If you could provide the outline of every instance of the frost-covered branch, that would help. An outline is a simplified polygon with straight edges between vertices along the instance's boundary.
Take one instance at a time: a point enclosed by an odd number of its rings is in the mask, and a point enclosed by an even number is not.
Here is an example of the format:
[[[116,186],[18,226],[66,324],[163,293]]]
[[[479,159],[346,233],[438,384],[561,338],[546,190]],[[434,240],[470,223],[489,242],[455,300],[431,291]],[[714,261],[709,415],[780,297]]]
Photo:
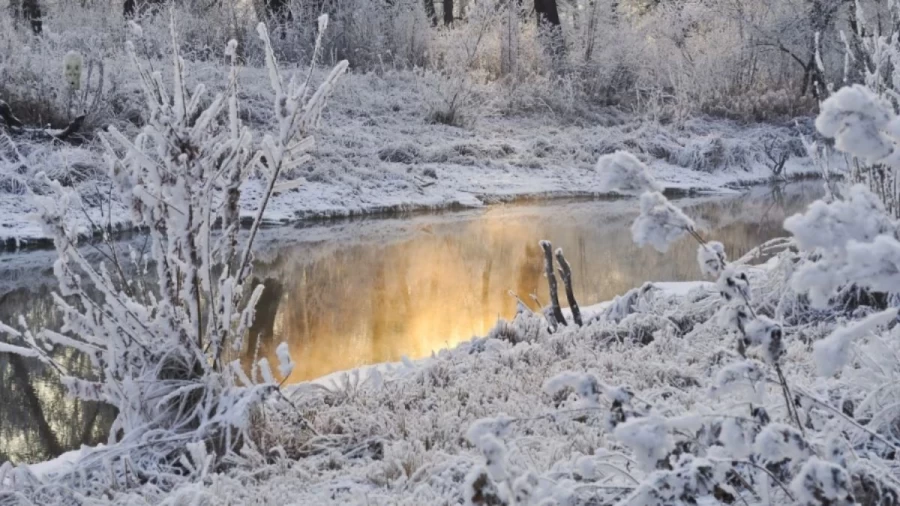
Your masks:
[[[63,383],[77,397],[109,403],[118,410],[109,439],[120,442],[112,452],[138,450],[144,471],[157,473],[176,460],[197,475],[205,475],[218,460],[199,454],[196,446],[209,444],[218,458],[232,451],[248,435],[251,411],[289,376],[294,366],[285,343],[278,347],[280,381],[269,372],[264,383],[257,384],[223,358],[227,350],[240,349],[252,325],[262,286],[250,287],[254,241],[271,195],[276,192],[282,175],[310,159],[314,130],[338,79],[347,69],[346,61],[338,64],[319,87],[312,87],[309,74],[294,77],[283,85],[265,25],[258,26],[275,92],[273,132],[258,137],[239,120],[238,67],[234,40],[225,49],[232,62],[225,92],[208,99],[203,86],[187,90],[184,61],[178,51],[174,15],[170,24],[172,41],[172,87],[166,85],[161,73],[145,68],[129,42],[129,54],[140,76],[146,108],[146,123],[133,139],[113,127],[102,136],[111,178],[119,193],[128,198],[135,224],[147,230],[150,244],[149,258],[133,258],[133,262],[156,263],[156,287],[129,284],[115,249],[97,266],[81,255],[68,211],[77,194],[49,180],[56,194],[43,200],[43,222],[53,238],[59,257],[53,268],[60,285],[55,300],[64,320],[61,331],[42,330],[37,337],[2,326],[11,339],[24,340],[26,346],[3,344],[1,350],[47,360],[42,347],[54,345],[76,350],[90,358],[94,379],[64,376]],[[246,240],[239,241],[241,185],[257,171],[266,178],[266,189]],[[328,18],[322,16],[320,26],[323,32]]]

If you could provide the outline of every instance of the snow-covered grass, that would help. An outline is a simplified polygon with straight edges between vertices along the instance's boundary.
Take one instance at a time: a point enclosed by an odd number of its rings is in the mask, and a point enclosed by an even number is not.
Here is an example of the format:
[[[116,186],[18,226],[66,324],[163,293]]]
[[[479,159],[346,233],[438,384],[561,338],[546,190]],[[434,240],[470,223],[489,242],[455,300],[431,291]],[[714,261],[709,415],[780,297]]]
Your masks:
[[[522,197],[561,197],[605,194],[604,174],[595,166],[598,156],[625,148],[650,165],[653,176],[670,191],[723,191],[724,187],[769,181],[773,177],[765,150],[774,142],[793,155],[786,164],[786,177],[813,175],[818,171],[806,157],[794,124],[743,125],[736,122],[703,118],[688,121],[681,129],[612,110],[598,112],[592,119],[574,121],[555,115],[489,116],[466,128],[431,123],[427,116],[428,105],[413,73],[400,71],[383,74],[349,74],[339,86],[318,134],[315,160],[293,171],[303,184],[275,196],[266,211],[267,220],[285,222],[306,218],[406,210],[477,206]],[[129,214],[114,193],[111,207],[100,152],[91,146],[54,148],[25,145],[19,150],[27,154],[29,173],[16,176],[25,181],[34,181],[33,174],[42,171],[55,175],[77,167],[90,168],[91,179],[75,183],[84,201],[84,211],[79,203],[74,216],[84,231],[100,226],[129,227]],[[0,238],[9,245],[45,238],[41,225],[28,217],[37,211],[36,204],[19,192],[0,192]],[[272,96],[259,84],[266,79],[262,69],[242,68],[240,76],[243,101],[242,115],[257,126],[267,125],[271,118],[265,108]],[[242,215],[252,216],[264,187],[253,177],[242,188]],[[216,88],[216,65],[202,64],[189,66],[188,82]]]
[[[334,33],[325,35],[325,59],[348,53],[354,65],[337,90],[318,137],[315,160],[296,169],[302,185],[275,196],[265,215],[269,221],[290,221],[305,217],[336,216],[406,209],[471,206],[517,197],[590,195],[602,189],[594,164],[600,155],[625,149],[647,162],[662,185],[677,190],[707,190],[767,180],[772,176],[770,155],[790,154],[785,174],[789,177],[813,173],[789,115],[777,114],[773,123],[748,123],[681,114],[675,123],[644,107],[611,107],[569,80],[588,79],[596,87],[598,74],[582,67],[559,80],[542,70],[545,60],[532,24],[522,23],[520,75],[512,80],[497,77],[501,44],[497,24],[477,18],[450,31],[409,30],[410,22],[423,22],[418,3],[397,7],[401,13],[365,5],[348,6]],[[38,39],[7,18],[0,20],[0,41],[8,50],[0,53],[0,94],[27,124],[61,126],[84,107],[88,111],[84,130],[90,138],[100,127],[113,126],[132,135],[144,121],[139,79],[123,48],[131,39],[138,53],[153,69],[166,68],[171,45],[165,13],[148,13],[129,25],[112,21],[103,7],[49,3],[44,24],[45,35]],[[37,176],[41,172],[78,188],[84,202],[73,204],[81,230],[130,227],[129,213],[114,193],[111,199],[100,143],[52,146],[16,136],[14,150],[0,138],[0,238],[7,246],[46,238],[40,226],[28,217],[38,210],[26,192],[46,193],[47,188]],[[221,48],[231,36],[240,41],[245,65],[239,75],[242,120],[262,130],[272,123],[263,48],[253,37],[253,5],[221,6],[201,16],[188,7],[178,7],[178,39],[188,67],[186,79],[190,89],[200,84],[213,91],[223,91]],[[291,27],[283,38],[275,37],[276,53],[287,69],[302,68],[309,62],[312,22]],[[72,50],[81,54],[85,65],[80,89],[72,102],[62,70],[65,58]],[[461,127],[436,122],[451,99],[461,93],[467,119]],[[262,190],[258,180],[249,180],[242,195],[242,213],[252,216]],[[598,41],[593,54],[599,63],[616,52]],[[480,47],[471,46],[479,25],[491,31]],[[682,107],[658,96],[660,108]],[[803,130],[811,130],[809,119],[799,119]],[[640,66],[640,72],[654,72],[654,65]],[[796,115],[810,112],[802,106]]]
[[[635,444],[666,452],[647,454],[650,462],[674,452],[709,452],[697,465],[711,465],[710,487],[717,482],[721,494],[740,494],[751,504],[790,504],[788,493],[799,496],[790,485],[791,467],[773,462],[794,458],[790,449],[771,437],[792,432],[778,384],[735,371],[731,381],[720,373],[727,362],[743,363],[733,348],[736,331],[713,316],[725,301],[710,283],[671,283],[646,290],[635,300],[629,315],[618,321],[600,317],[581,327],[567,327],[551,336],[541,318],[524,312],[511,322],[502,322],[490,334],[419,362],[352,371],[290,389],[297,412],[276,410],[257,420],[258,447],[247,447],[232,468],[166,492],[147,487],[114,495],[116,505],[183,501],[280,504],[455,504],[477,496],[466,491],[490,492],[489,481],[472,479],[485,463],[483,451],[467,439],[468,427],[487,417],[505,425],[499,439],[504,449],[491,472],[507,473],[510,483],[534,481],[532,493],[555,498],[555,504],[616,504],[639,492],[637,485],[652,474],[633,461]],[[893,490],[897,467],[853,418],[838,415],[806,399],[799,404],[808,433],[824,434],[799,454],[833,451],[848,467],[861,502],[874,505],[870,497]],[[819,379],[809,343],[827,335],[837,322],[810,321],[796,326],[786,340],[787,379],[796,390],[834,406],[859,406],[859,391],[846,380]],[[628,412],[649,410],[668,420],[668,432],[632,425],[608,433],[608,407],[615,398],[585,404],[583,389],[557,389],[547,380],[572,371],[591,375],[602,385],[627,386]],[[777,304],[792,262],[789,256],[746,271],[760,305]],[[782,479],[787,493],[751,463],[756,454],[770,458],[772,475]],[[761,399],[753,406],[764,411],[772,423],[758,421],[736,395]],[[873,345],[896,347],[896,329],[888,336],[872,340]],[[715,468],[724,463],[738,474],[727,484]],[[835,429],[849,439],[836,447],[824,436]],[[300,416],[311,424],[310,430],[297,425]],[[601,313],[605,305],[584,312]],[[687,504],[678,501],[649,504]]]
[[[239,119],[237,94],[222,95],[204,108],[187,93],[176,50],[173,100],[161,79],[142,73],[150,116],[136,141],[114,129],[107,138],[112,177],[138,222],[150,229],[158,278],[156,291],[137,285],[122,271],[90,266],[78,253],[73,238],[82,223],[68,219],[72,192],[36,173],[60,198],[42,198],[44,224],[52,231],[60,258],[54,266],[61,294],[78,296],[77,306],[57,297],[68,335],[45,329],[36,335],[3,325],[0,330],[23,345],[4,341],[1,350],[39,358],[57,369],[74,394],[111,403],[119,410],[108,447],[83,451],[75,465],[52,465],[42,478],[26,467],[0,466],[0,484],[16,501],[38,504],[80,502],[131,504],[235,503],[486,504],[509,506],[599,504],[652,506],[725,503],[820,506],[895,504],[900,496],[900,464],[897,297],[898,256],[898,113],[886,84],[898,81],[897,37],[854,40],[877,58],[867,75],[869,87],[844,87],[824,101],[816,126],[850,159],[855,187],[840,188],[829,178],[827,199],[786,223],[795,238],[760,246],[778,254],[760,267],[725,258],[724,246],[701,235],[692,219],[655,188],[668,182],[686,186],[686,174],[723,166],[732,170],[703,179],[726,181],[743,159],[759,174],[754,152],[719,138],[658,143],[659,129],[639,144],[651,166],[611,148],[577,164],[585,140],[570,132],[555,138],[544,124],[530,147],[553,157],[585,191],[590,174],[615,169],[617,177],[597,177],[598,191],[646,189],[632,231],[635,241],[665,251],[671,241],[686,234],[698,241],[697,262],[715,284],[636,288],[603,306],[585,309],[586,321],[566,325],[555,293],[550,307],[535,314],[523,306],[513,321],[501,321],[490,333],[418,363],[351,373],[331,380],[283,390],[266,357],[255,363],[250,377],[221,351],[243,341],[263,288],[242,289],[252,263],[252,243],[283,168],[288,179],[342,184],[364,196],[369,184],[389,197],[406,192],[418,166],[407,159],[429,153],[391,146],[378,157],[385,170],[368,175],[369,166],[340,166],[341,142],[352,142],[351,152],[364,151],[370,140],[341,131],[312,151],[310,131],[332,83],[346,66],[340,63],[318,92],[308,97],[301,79],[283,88],[265,28],[260,26],[274,96],[267,96],[277,128],[256,145]],[[51,344],[86,353],[102,382],[70,378],[48,354]],[[237,230],[242,212],[256,215],[245,249],[236,257]],[[267,180],[266,190],[254,197],[252,182],[241,185],[251,168]],[[556,283],[550,245],[542,241],[551,291]],[[279,372],[289,374],[294,365],[288,352],[278,347]],[[272,213],[295,213],[286,189]],[[213,245],[211,227],[219,219],[226,231]],[[307,153],[327,163],[310,169],[302,163]],[[100,303],[88,294],[87,278],[101,294]]]

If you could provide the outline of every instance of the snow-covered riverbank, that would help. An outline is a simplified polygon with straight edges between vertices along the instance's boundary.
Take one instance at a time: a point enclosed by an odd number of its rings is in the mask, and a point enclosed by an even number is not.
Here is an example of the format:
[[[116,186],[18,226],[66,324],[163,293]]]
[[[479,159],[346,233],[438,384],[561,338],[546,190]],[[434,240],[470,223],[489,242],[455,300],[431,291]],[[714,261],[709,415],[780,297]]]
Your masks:
[[[427,119],[428,102],[409,73],[390,73],[384,76],[348,74],[326,112],[317,141],[316,161],[289,175],[301,184],[276,195],[267,208],[266,219],[281,223],[307,218],[341,216],[424,209],[475,207],[510,199],[592,196],[604,193],[594,166],[599,155],[622,149],[630,150],[650,165],[656,178],[672,192],[721,192],[730,187],[769,181],[772,177],[773,157],[789,154],[783,175],[790,178],[817,174],[806,156],[797,132],[809,129],[807,119],[783,124],[743,124],[731,121],[703,118],[688,120],[682,125],[666,125],[613,110],[585,113],[585,117],[576,119],[530,113],[516,116],[487,116],[465,128],[436,124]],[[18,146],[29,165],[27,173],[15,175],[14,180],[28,183],[42,170],[52,177],[73,178],[72,174],[95,174],[76,184],[84,204],[74,204],[72,220],[85,232],[98,227],[129,228],[130,214],[117,195],[110,196],[102,175],[104,165],[98,144],[81,147]],[[35,198],[18,193],[0,193],[0,242],[9,247],[47,239],[38,222],[31,217],[39,209]],[[257,136],[266,131],[269,98],[262,69],[246,68],[241,73],[242,87],[247,90],[247,117],[256,122]],[[258,179],[249,179],[243,190],[241,201],[244,217],[253,217],[263,189]],[[215,88],[220,68],[198,62],[191,80]],[[0,174],[15,171],[0,159]]]
[[[709,422],[722,427],[745,411],[732,395],[716,395],[716,388],[723,388],[722,365],[740,359],[733,350],[734,330],[715,316],[724,302],[714,283],[651,283],[628,298],[584,308],[588,323],[583,327],[570,326],[550,335],[542,318],[526,312],[510,322],[500,322],[489,334],[422,360],[362,368],[292,387],[285,391],[297,409],[260,420],[257,431],[267,448],[248,447],[227,471],[207,475],[168,492],[145,486],[116,497],[114,504],[233,504],[360,505],[491,504],[471,500],[474,495],[491,493],[492,488],[476,479],[486,460],[481,450],[470,443],[474,423],[485,418],[511,421],[503,437],[502,468],[512,477],[532,476],[534,491],[560,505],[617,504],[638,491],[636,483],[647,479],[621,434],[605,431],[607,406],[584,409],[583,398],[570,389],[555,393],[547,380],[567,374],[591,374],[604,384],[630,389],[635,410],[650,410],[677,426],[671,430],[691,434]],[[826,382],[816,376],[808,341],[827,335],[835,324],[807,322],[786,338],[787,379],[794,388],[825,398],[848,384],[844,381]],[[789,420],[777,382],[763,387],[746,378],[728,386],[733,395],[754,397],[779,429]],[[764,267],[747,267],[755,300],[764,305],[785,296],[786,270],[775,260]],[[33,468],[38,483],[58,480],[72,470],[72,459],[80,455],[95,461],[103,455],[87,448]],[[712,435],[710,453],[736,451],[735,441]],[[769,504],[790,504],[787,494],[773,485]],[[822,422],[818,408],[806,407],[813,433]],[[7,471],[5,480],[27,480],[24,469]],[[827,423],[855,434],[854,425],[839,419]],[[308,421],[312,429],[298,425],[297,415]],[[870,473],[864,465],[856,468],[860,477]]]

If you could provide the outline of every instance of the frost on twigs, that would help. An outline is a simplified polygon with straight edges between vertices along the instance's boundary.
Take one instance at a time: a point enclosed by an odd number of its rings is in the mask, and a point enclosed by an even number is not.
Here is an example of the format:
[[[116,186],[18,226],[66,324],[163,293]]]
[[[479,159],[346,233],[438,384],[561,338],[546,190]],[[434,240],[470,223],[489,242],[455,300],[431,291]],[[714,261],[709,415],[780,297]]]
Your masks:
[[[746,347],[756,347],[761,349],[763,355],[769,364],[776,364],[784,352],[783,334],[781,325],[764,316],[759,316],[745,325],[745,330],[743,338]]]
[[[606,192],[615,192],[637,194],[648,191],[662,191],[662,187],[658,184],[650,174],[649,168],[632,154],[626,151],[617,151],[611,154],[603,155],[598,159],[595,169],[598,173],[600,190]]]
[[[895,135],[900,132],[900,122],[889,113],[891,106],[863,85],[852,85],[841,89],[822,103],[820,113],[816,120],[816,127],[825,137],[835,138],[835,147],[841,151],[873,162],[882,159],[893,152],[893,144],[890,138],[883,133],[886,129]]]
[[[802,462],[809,458],[813,453],[812,449],[798,430],[790,426],[779,423],[770,423],[757,436],[754,444],[755,450],[762,462],[771,463],[778,463],[783,461]]]
[[[338,78],[347,68],[346,62],[339,63],[318,88],[310,88],[309,75],[296,76],[283,86],[264,25],[260,28],[275,93],[275,124],[270,132],[259,137],[240,121],[235,46],[230,42],[227,51],[232,63],[225,92],[208,99],[203,86],[187,90],[183,58],[179,54],[173,13],[170,25],[172,37],[172,86],[167,86],[160,73],[147,70],[131,50],[130,54],[139,75],[146,106],[146,123],[133,139],[113,127],[102,136],[111,177],[118,193],[129,198],[135,224],[148,231],[149,258],[136,259],[156,266],[156,287],[135,284],[126,274],[125,258],[110,242],[104,264],[94,266],[78,250],[66,202],[71,193],[57,184],[58,200],[45,202],[42,218],[55,243],[59,258],[54,267],[61,293],[70,298],[54,298],[63,318],[61,333],[43,329],[34,339],[27,334],[25,355],[36,355],[62,371],[44,352],[45,346],[59,345],[85,353],[91,360],[90,380],[67,376],[63,381],[73,395],[109,403],[118,410],[111,432],[110,455],[136,455],[143,472],[159,472],[163,482],[175,476],[168,468],[188,450],[180,465],[204,475],[212,465],[197,445],[210,443],[218,458],[247,441],[251,412],[277,385],[266,363],[262,363],[266,384],[256,384],[236,369],[226,352],[240,346],[251,327],[263,285],[249,289],[253,268],[253,243],[270,196],[282,174],[308,159],[316,124]],[[239,238],[241,184],[256,171],[264,174],[267,187],[246,238]],[[288,376],[294,366],[285,345],[277,349],[280,375]]]
[[[687,233],[693,233],[696,227],[693,221],[659,192],[646,192],[640,196],[640,214],[631,227],[634,242],[641,246],[648,244],[663,253],[667,252],[671,243]]]
[[[862,242],[869,242],[879,235],[894,229],[894,225],[886,215],[884,206],[874,194],[862,185],[854,185],[848,191],[845,198],[827,203],[820,200],[811,204],[805,212],[787,218],[784,223],[785,230],[792,233],[801,248],[807,249],[820,248],[827,250],[843,250],[851,240]]]
[[[872,192],[862,185],[855,185],[849,190],[845,199],[827,203],[820,201],[813,203],[805,213],[795,215],[785,220],[785,229],[792,233],[801,247],[817,253],[815,260],[804,263],[796,271],[791,279],[792,286],[797,292],[807,293],[815,307],[824,308],[841,289],[853,285],[875,291],[896,292],[900,282],[900,244],[894,236],[897,226],[888,216],[882,203]]]
[[[723,243],[716,241],[712,241],[698,246],[697,261],[703,275],[710,278],[718,279],[719,275],[724,271],[727,265],[727,258]]]
[[[637,488],[624,504],[629,504],[645,506],[661,506],[695,504],[722,504],[718,500],[724,491],[717,484],[724,478],[724,472],[720,471],[710,460],[698,458],[688,454],[680,458],[674,470],[670,471],[657,471],[649,475]],[[730,497],[729,503],[735,498]]]
[[[855,323],[836,329],[827,337],[814,344],[814,357],[820,374],[827,376],[833,375],[840,371],[849,361],[850,349],[853,340],[871,332],[896,320],[898,313],[898,308],[893,308],[873,314]]]
[[[710,390],[711,395],[718,397],[728,396],[741,390],[741,385],[748,385],[753,393],[752,402],[759,404],[765,401],[765,384],[766,376],[763,364],[753,360],[747,360],[733,363],[722,368],[717,372]]]
[[[631,449],[638,464],[646,471],[650,471],[656,468],[658,462],[666,457],[674,447],[674,441],[669,433],[669,428],[665,419],[657,416],[634,418],[618,425],[614,432],[616,438]]]
[[[80,53],[73,51],[69,51],[64,57],[63,61],[64,73],[66,84],[69,90],[80,90],[81,88],[83,62],[83,58]]]
[[[851,479],[846,469],[813,456],[804,465],[790,485],[791,489],[794,493],[800,506],[817,506],[825,504],[832,506],[852,506],[857,504],[853,496]]]
[[[717,288],[726,301],[736,301],[744,303],[749,303],[751,296],[749,280],[745,272],[743,272],[733,267],[728,267],[721,273],[717,282]]]
[[[600,406],[600,397],[608,389],[593,374],[585,373],[577,373],[568,371],[557,375],[546,381],[544,385],[544,391],[550,395],[554,395],[562,391],[566,388],[572,388],[578,397],[575,408],[595,408]]]
[[[279,372],[285,380],[289,377],[294,368],[294,364],[292,360],[288,346],[286,342],[282,342],[276,347],[276,352],[279,362]]]

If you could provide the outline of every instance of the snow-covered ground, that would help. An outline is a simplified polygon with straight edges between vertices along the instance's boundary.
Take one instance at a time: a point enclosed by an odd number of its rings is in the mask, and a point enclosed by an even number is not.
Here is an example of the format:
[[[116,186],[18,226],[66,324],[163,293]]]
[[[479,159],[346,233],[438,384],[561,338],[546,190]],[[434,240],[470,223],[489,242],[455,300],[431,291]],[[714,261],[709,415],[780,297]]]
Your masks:
[[[656,179],[673,192],[723,191],[726,187],[766,181],[772,177],[767,149],[774,157],[783,151],[792,155],[785,165],[785,176],[795,177],[817,173],[806,157],[796,132],[809,128],[807,119],[801,125],[743,124],[724,120],[692,119],[681,125],[664,125],[613,110],[595,111],[573,119],[552,114],[486,115],[464,129],[429,121],[430,98],[420,88],[411,72],[347,75],[327,109],[318,140],[314,162],[287,176],[303,181],[299,187],[277,195],[267,208],[266,219],[283,223],[300,219],[422,209],[472,207],[510,199],[597,195],[603,191],[595,167],[598,156],[621,149],[630,150],[650,165]],[[73,219],[85,232],[100,227],[128,228],[129,212],[114,195],[112,205],[102,176],[78,183],[85,205],[73,209]],[[78,147],[19,146],[33,163],[30,172],[42,170],[55,177],[68,174],[70,166],[91,173],[102,173],[104,165],[97,145]],[[14,193],[0,193],[0,239],[9,247],[47,237],[33,216],[39,206],[33,197]],[[247,68],[241,75],[246,117],[262,134],[268,123],[269,96],[261,69]],[[221,86],[221,68],[200,63],[192,65],[190,78],[211,87]],[[263,189],[258,180],[250,179],[241,195],[244,216],[253,216]],[[122,92],[124,98],[138,96]]]
[[[606,431],[608,403],[588,409],[571,389],[552,394],[548,380],[568,374],[592,374],[604,385],[628,387],[634,395],[634,408],[665,416],[676,433],[689,434],[708,423],[734,432],[746,419],[747,404],[734,402],[735,395],[750,395],[772,420],[770,430],[783,430],[789,418],[777,382],[762,386],[746,379],[730,385],[729,395],[718,395],[723,365],[741,359],[734,350],[735,331],[715,315],[724,302],[714,283],[654,283],[625,305],[612,301],[583,309],[589,323],[580,328],[572,326],[550,335],[542,318],[524,312],[511,322],[501,322],[487,335],[419,361],[367,367],[292,387],[286,391],[297,410],[260,420],[259,441],[267,447],[246,447],[230,468],[165,492],[148,486],[99,500],[95,504],[237,504],[346,505],[496,504],[475,499],[493,490],[475,478],[493,465],[517,482],[525,477],[536,485],[531,489],[560,505],[627,504],[649,472],[631,455],[631,443],[620,431]],[[808,340],[827,334],[835,323],[808,321],[795,326],[785,342],[788,382],[798,391],[825,399],[842,388],[842,381],[817,378]],[[785,296],[786,264],[775,261],[747,269],[755,300],[764,306]],[[508,424],[501,438],[504,450],[493,463],[472,440],[476,421],[486,418]],[[840,428],[849,440],[864,444],[867,434],[848,419],[832,418],[808,402],[803,409],[811,434],[825,427]],[[713,461],[718,453],[758,449],[761,443],[702,432],[697,433]],[[103,458],[87,448],[31,469],[45,483],[67,472],[73,457]],[[765,490],[767,499],[750,504],[794,504],[795,485],[781,489],[773,480]],[[861,452],[851,459],[855,478],[873,475]],[[733,464],[760,488],[753,466]],[[6,479],[26,480],[24,471],[7,470]],[[310,423],[315,433],[297,423],[299,415]],[[833,403],[854,398],[850,390]],[[875,483],[895,481],[883,475]],[[730,495],[741,487],[721,489]],[[675,504],[637,501],[641,504]]]

